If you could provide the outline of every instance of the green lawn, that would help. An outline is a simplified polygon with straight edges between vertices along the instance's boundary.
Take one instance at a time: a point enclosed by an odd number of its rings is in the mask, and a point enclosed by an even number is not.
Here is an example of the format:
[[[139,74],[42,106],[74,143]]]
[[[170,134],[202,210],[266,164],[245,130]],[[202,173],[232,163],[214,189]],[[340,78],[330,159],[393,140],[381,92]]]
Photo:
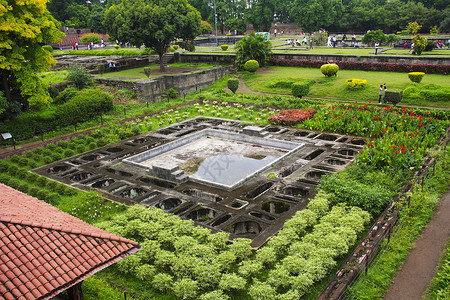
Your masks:
[[[406,73],[390,72],[359,71],[353,70],[341,70],[337,73],[337,77],[333,77],[329,78],[324,76],[319,69],[312,68],[282,67],[275,66],[265,69],[261,69],[254,74],[248,73],[243,73],[243,78],[248,88],[253,91],[266,93],[290,95],[292,91],[282,82],[294,82],[306,79],[311,79],[315,81],[315,84],[311,86],[308,97],[349,100],[350,101],[372,101],[372,103],[378,102],[379,85],[386,83],[388,89],[403,89],[411,83]],[[421,84],[429,84],[431,83],[442,86],[449,87],[450,83],[446,75],[432,74],[426,74]],[[367,87],[362,90],[348,90],[345,85],[346,79],[364,79],[368,81]],[[420,105],[440,107],[450,107],[450,103],[446,102],[436,102],[424,101]],[[412,102],[408,98],[401,103],[418,104],[416,100]]]
[[[105,73],[97,78],[108,79],[127,78],[137,80],[148,79],[144,72],[144,66],[139,68],[129,69],[116,72],[111,72]],[[216,65],[201,63],[172,63],[174,64],[166,65],[166,68],[174,67],[196,69],[206,69],[211,68]],[[153,64],[149,66],[152,70],[159,70],[159,64]],[[154,78],[162,75],[155,75],[151,74],[149,78]]]
[[[52,84],[61,82],[66,80],[66,78],[69,72],[66,70],[60,70],[56,71],[50,71],[37,74],[42,81],[42,82],[46,84]]]

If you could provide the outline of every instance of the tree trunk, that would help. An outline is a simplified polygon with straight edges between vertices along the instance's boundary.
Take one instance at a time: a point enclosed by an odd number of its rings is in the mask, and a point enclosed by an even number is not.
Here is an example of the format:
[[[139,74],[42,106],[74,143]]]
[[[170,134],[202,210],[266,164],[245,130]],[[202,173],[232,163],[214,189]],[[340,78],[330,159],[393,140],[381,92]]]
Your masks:
[[[165,53],[161,53],[159,54],[160,70],[162,72],[166,71],[165,70],[163,59],[163,57]]]
[[[2,80],[3,90],[5,94],[5,96],[8,102],[11,102],[11,95],[9,87],[8,79],[9,71],[4,69],[2,69]]]

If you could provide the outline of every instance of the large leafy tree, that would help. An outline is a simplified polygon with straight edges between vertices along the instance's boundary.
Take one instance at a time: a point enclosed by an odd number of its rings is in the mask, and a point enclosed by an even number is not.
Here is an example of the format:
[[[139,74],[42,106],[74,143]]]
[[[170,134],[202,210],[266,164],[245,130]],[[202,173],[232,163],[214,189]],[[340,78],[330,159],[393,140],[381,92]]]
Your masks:
[[[253,26],[256,31],[261,31],[268,32],[270,29],[274,20],[275,8],[276,1],[272,0],[259,0],[251,4],[250,14],[249,19]]]
[[[341,0],[295,0],[291,10],[291,16],[297,25],[301,26],[305,32],[310,32],[317,31],[321,28],[328,28],[328,27],[338,23],[342,15],[343,5]]]
[[[22,96],[27,97],[30,104],[40,106],[47,105],[51,100],[47,90],[47,86],[40,81],[36,73],[46,71],[56,62],[53,58],[50,52],[40,46],[48,42],[59,42],[65,34],[58,30],[59,24],[50,14],[46,8],[46,4],[47,0],[36,0],[28,1],[10,0],[8,1],[0,1],[0,68],[2,84],[1,88],[4,92],[7,99],[11,100],[10,82],[14,82],[15,86],[20,90]]]
[[[133,45],[138,46],[145,45],[145,47],[154,49],[159,56],[160,60],[160,69],[164,71],[163,56],[174,39],[192,40],[201,32],[201,18],[200,13],[185,0],[125,0],[121,3],[110,7],[106,12],[104,23],[108,33],[111,37],[120,41],[128,41]]]

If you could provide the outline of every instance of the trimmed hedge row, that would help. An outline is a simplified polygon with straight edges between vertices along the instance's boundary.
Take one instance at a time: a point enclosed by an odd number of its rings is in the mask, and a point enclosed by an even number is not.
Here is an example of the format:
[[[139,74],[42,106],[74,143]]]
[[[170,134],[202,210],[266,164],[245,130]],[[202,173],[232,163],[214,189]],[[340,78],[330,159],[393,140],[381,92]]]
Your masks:
[[[450,65],[419,64],[391,63],[366,62],[340,61],[334,63],[338,64],[340,69],[347,70],[379,71],[402,72],[423,72],[429,74],[433,73],[446,75],[450,73]],[[269,61],[269,65],[280,66],[311,67],[318,68],[322,66],[325,62],[320,60],[304,60],[282,59],[271,58]]]
[[[105,112],[110,110],[114,107],[113,99],[109,94],[97,89],[87,89],[81,91],[75,96],[62,105],[58,106],[54,109],[50,109],[40,112],[31,112],[22,114],[13,121],[8,120],[0,124],[0,132],[10,132],[16,140],[24,140],[32,138],[41,134],[53,131],[59,128],[86,121],[98,116],[99,112]]]

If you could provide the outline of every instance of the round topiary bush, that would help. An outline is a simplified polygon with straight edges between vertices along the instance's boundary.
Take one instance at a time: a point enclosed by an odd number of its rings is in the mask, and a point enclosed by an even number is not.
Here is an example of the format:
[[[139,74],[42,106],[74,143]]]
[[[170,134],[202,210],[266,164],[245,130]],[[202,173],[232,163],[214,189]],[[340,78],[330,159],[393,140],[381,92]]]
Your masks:
[[[29,161],[26,157],[22,157],[22,159],[21,157],[18,163],[19,165],[25,167],[23,166],[27,166]]]
[[[223,51],[224,51],[228,50],[229,46],[227,45],[222,45],[220,46]]]
[[[36,180],[39,176],[38,174],[34,173],[28,172],[26,176],[26,180],[30,182],[35,182]]]
[[[66,149],[63,154],[65,157],[70,157],[75,155],[75,151],[71,149]]]
[[[54,161],[58,161],[62,159],[63,158],[61,154],[59,153],[53,153],[51,156],[52,160]]]
[[[48,149],[53,151],[57,146],[54,144],[48,144],[47,146],[47,150]]]
[[[58,182],[57,182],[53,180],[48,180],[47,187],[49,189],[52,191],[56,191],[55,190],[58,185]]]
[[[42,46],[42,49],[44,49],[50,52],[53,52],[53,47],[49,45],[46,45]]]
[[[20,185],[21,184],[19,180],[15,179],[10,179],[8,183],[9,186],[15,189],[18,189]]]
[[[8,168],[9,168],[9,164],[5,161],[0,161],[0,173],[4,173],[7,172]]]
[[[47,179],[45,176],[39,176],[35,181],[39,186],[44,187],[46,186],[48,180]]]
[[[27,151],[25,155],[27,158],[32,158],[34,154],[32,151]]]
[[[172,46],[174,50],[178,50],[179,49],[179,45],[174,45]]]
[[[52,205],[56,205],[58,204],[60,200],[60,196],[56,193],[49,193],[46,198],[46,202]]]
[[[12,176],[13,176],[17,173],[18,169],[18,167],[14,165],[12,165],[8,167],[8,174]]]
[[[364,89],[367,85],[367,80],[357,79],[347,79],[345,83],[347,88],[347,89],[354,90],[359,90]]]
[[[10,157],[10,161],[16,163],[18,163],[19,159],[20,161],[20,156],[18,155],[13,155]]]
[[[20,178],[25,178],[27,173],[28,173],[27,169],[23,168],[19,168],[16,173],[16,176]]]
[[[307,83],[293,83],[291,87],[292,91],[292,95],[295,97],[301,98],[309,93],[309,84]]]
[[[97,144],[95,142],[91,142],[88,146],[89,151],[90,150],[93,150],[97,148]]]
[[[237,78],[231,78],[229,79],[228,79],[227,83],[227,87],[234,93],[236,92],[239,86],[239,79]]]
[[[78,145],[76,149],[77,153],[82,153],[86,151],[86,149],[84,145]]]
[[[44,149],[42,147],[38,147],[34,149],[34,153],[39,155],[42,154]]]
[[[320,71],[323,72],[321,73],[328,77],[334,76],[338,76],[336,75],[339,70],[339,66],[335,64],[325,64],[320,67]]]
[[[42,200],[46,200],[47,197],[49,193],[47,191],[43,190],[39,190],[36,195],[38,199]]]
[[[422,80],[425,74],[424,72],[411,72],[407,74],[409,75],[408,76],[411,81],[416,83],[420,83]]]
[[[68,141],[62,140],[58,142],[58,146],[62,148],[67,148],[69,143]]]
[[[28,183],[22,183],[18,188],[21,192],[26,193],[28,193],[29,187]]]
[[[40,191],[39,188],[35,187],[31,187],[29,190],[28,194],[34,197],[36,197],[38,192]]]
[[[259,66],[259,65],[258,61],[254,60],[248,60],[244,65],[244,69],[247,71],[252,72],[256,72],[258,70]]]

